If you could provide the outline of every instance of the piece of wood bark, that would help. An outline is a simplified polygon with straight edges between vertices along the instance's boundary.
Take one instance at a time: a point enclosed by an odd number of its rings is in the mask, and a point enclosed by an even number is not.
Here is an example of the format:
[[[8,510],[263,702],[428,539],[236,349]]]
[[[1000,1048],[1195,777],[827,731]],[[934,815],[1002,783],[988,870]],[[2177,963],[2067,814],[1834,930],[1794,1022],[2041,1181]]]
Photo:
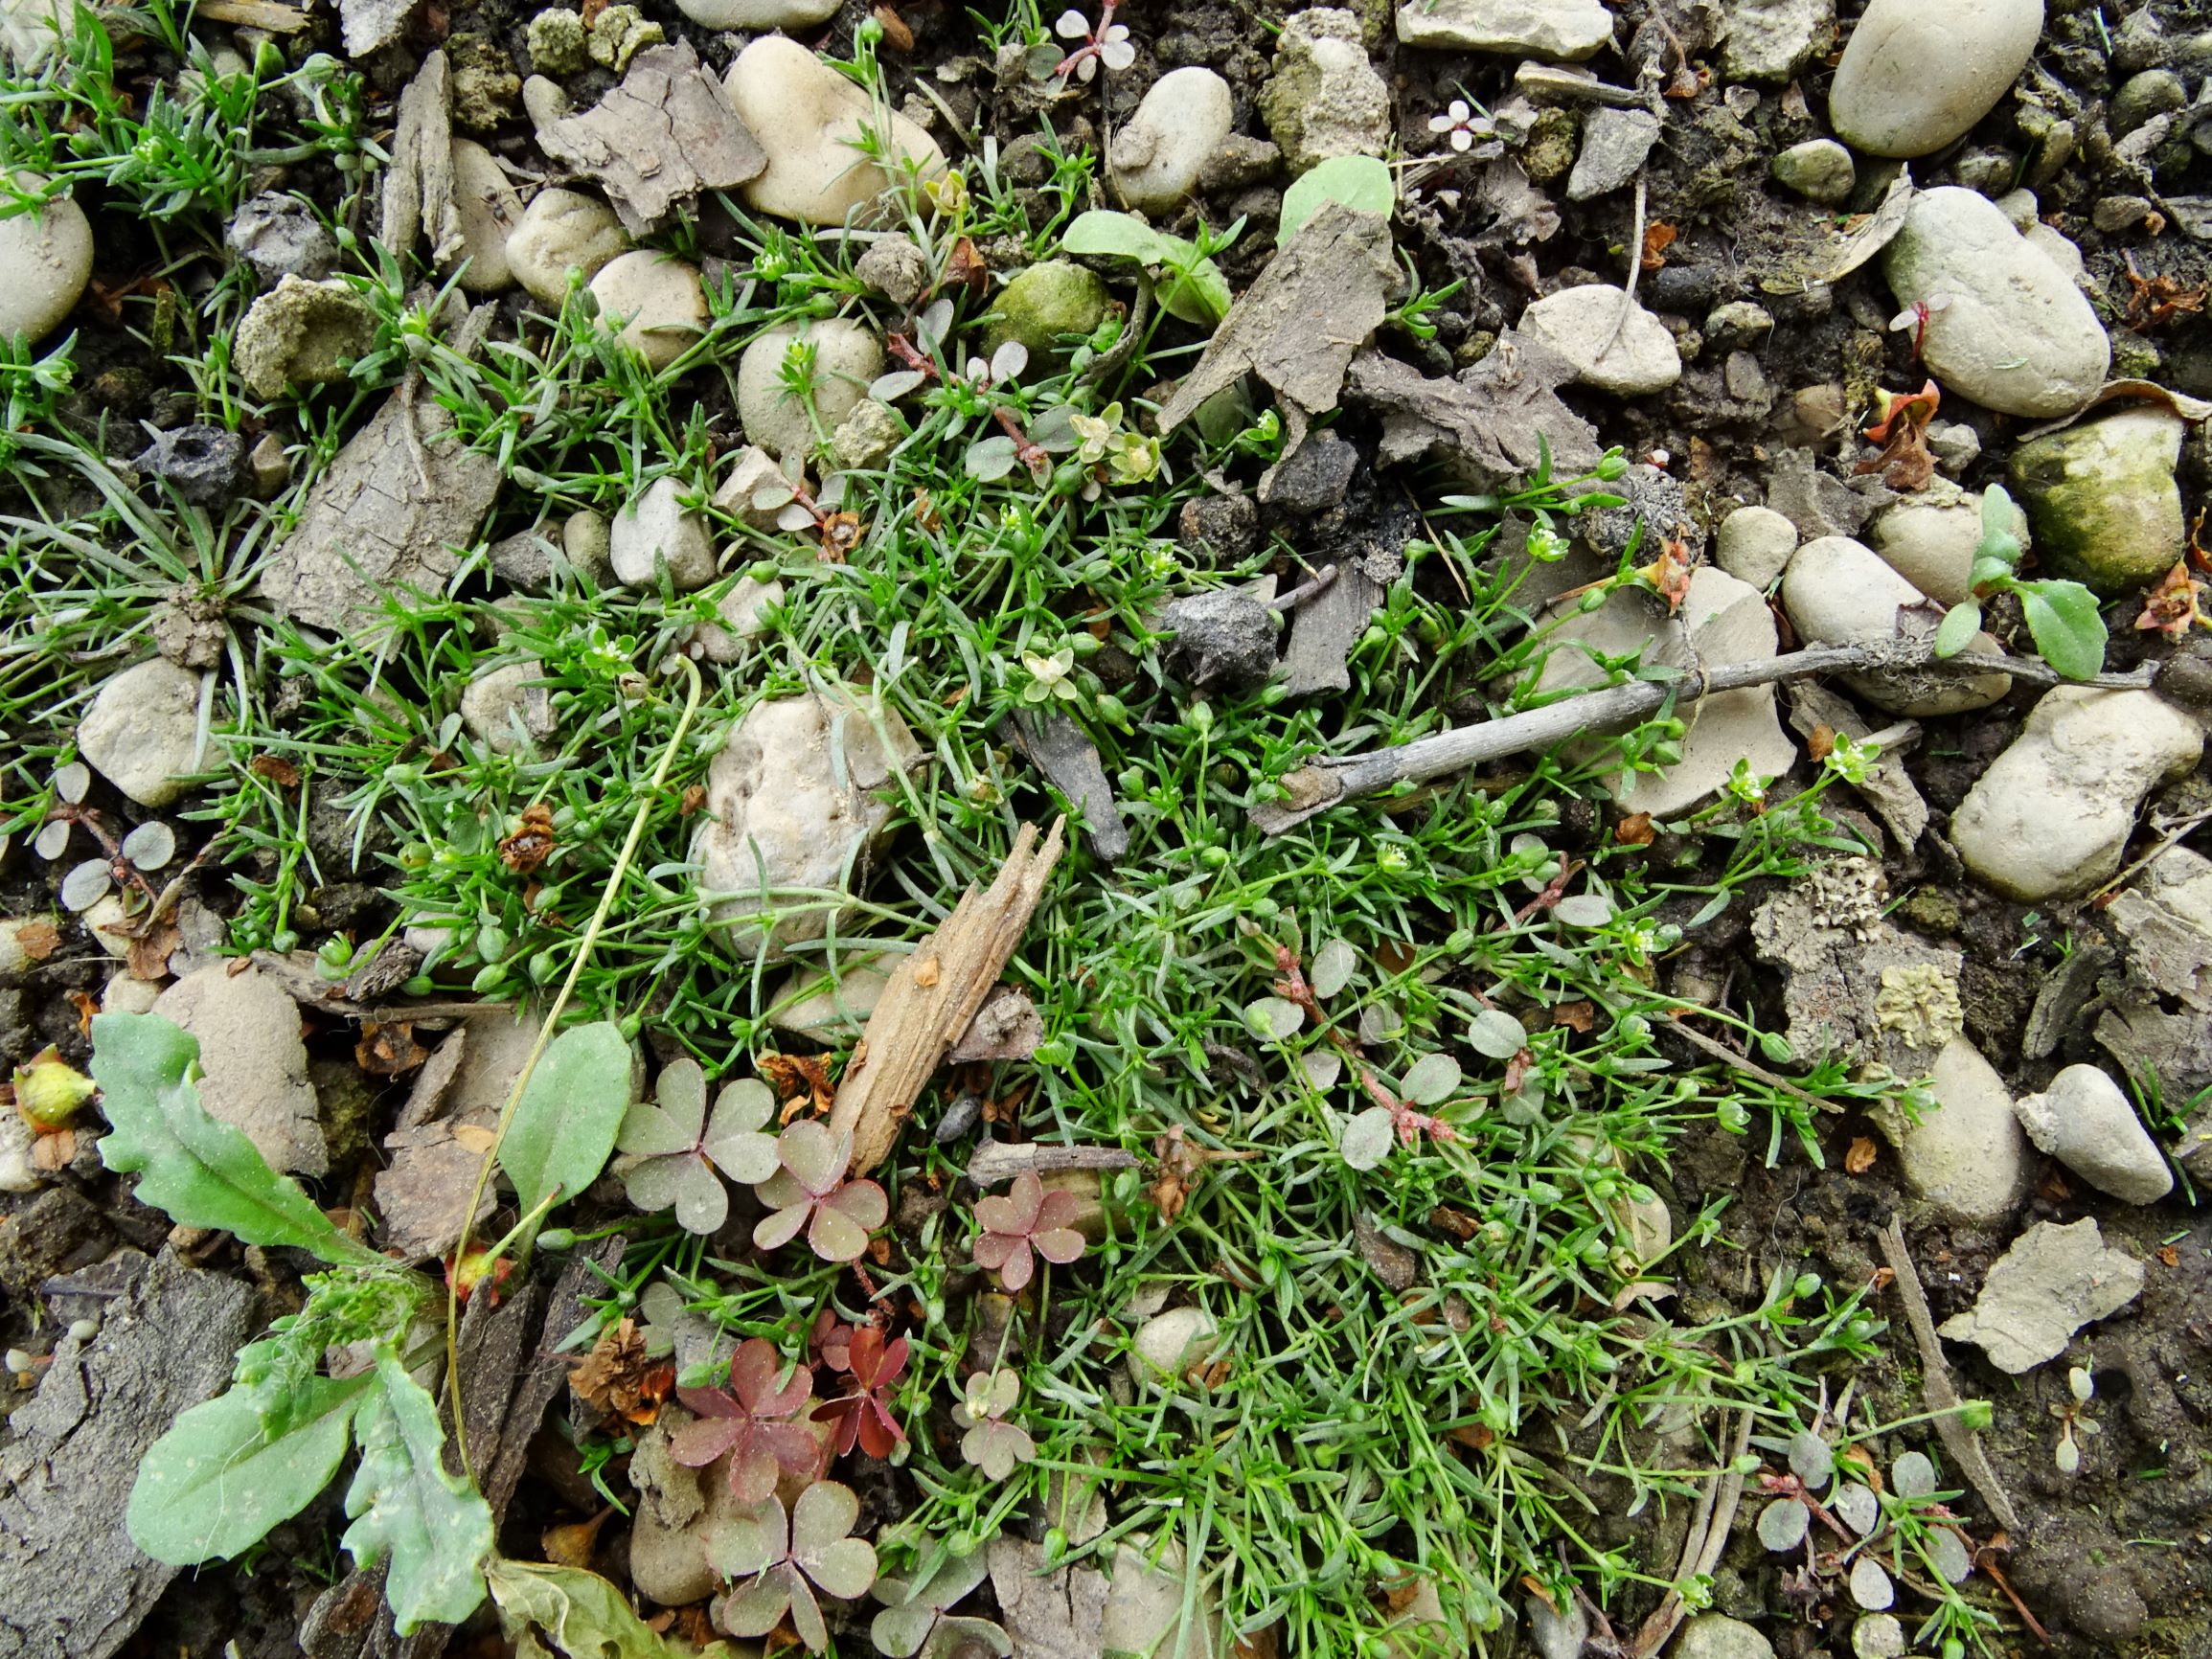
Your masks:
[[[986,1140],[976,1148],[967,1169],[967,1178],[977,1187],[987,1188],[1004,1183],[1024,1174],[1078,1170],[1100,1171],[1135,1168],[1139,1162],[1135,1155],[1122,1148],[1091,1146],[1070,1146],[1032,1143],[1011,1144]]]
[[[1022,825],[1004,865],[988,890],[969,889],[949,918],[895,967],[864,1032],[862,1057],[847,1070],[832,1104],[831,1128],[854,1136],[851,1173],[863,1176],[882,1163],[922,1090],[952,1046],[966,1033],[1025,930],[1063,849],[1064,817],[1057,819],[1040,848],[1035,825]]]
[[[305,30],[310,20],[305,11],[271,0],[200,0],[194,10],[194,18],[207,22],[263,29],[272,33],[290,34]]]
[[[767,167],[767,154],[730,104],[718,83],[701,68],[692,44],[681,41],[639,52],[624,79],[589,111],[552,122],[537,130],[538,144],[558,164],[601,182],[627,229],[635,237],[650,234],[675,206],[706,190],[733,188],[760,175]]]
[[[471,544],[498,491],[502,474],[496,458],[467,448],[453,433],[453,417],[430,399],[413,397],[411,381],[396,393],[339,454],[310,492],[296,529],[277,551],[262,580],[261,590],[282,615],[331,632],[364,631],[381,625],[387,600],[406,602],[408,589],[437,593],[459,564],[451,547]],[[474,355],[497,307],[486,303],[456,326],[448,344],[465,357]]]
[[[402,257],[411,250],[418,234],[427,231],[435,262],[444,265],[461,249],[462,238],[458,206],[453,197],[450,114],[450,80],[447,59],[442,50],[433,50],[400,97],[390,162],[382,183],[380,239],[394,254]]]
[[[35,1394],[8,1420],[14,1437],[0,1454],[0,1659],[106,1659],[127,1642],[179,1570],[145,1556],[130,1540],[123,1524],[127,1498],[146,1452],[180,1413],[219,1394],[231,1378],[236,1352],[256,1329],[255,1291],[231,1276],[187,1268],[166,1248],[157,1259],[116,1263],[119,1289],[93,1339],[62,1336]]]
[[[1336,566],[1336,577],[1295,610],[1285,664],[1288,694],[1298,697],[1349,689],[1348,654],[1361,637],[1383,596],[1383,589],[1353,561]]]
[[[1164,435],[1192,415],[1205,399],[1247,374],[1255,374],[1275,391],[1283,408],[1286,454],[1295,450],[1304,438],[1311,417],[1335,408],[1349,364],[1384,319],[1388,288],[1398,280],[1386,217],[1329,201],[1292,236],[1228,312],[1198,363],[1161,410],[1158,426]]]
[[[1363,351],[1350,364],[1342,394],[1349,404],[1373,410],[1383,419],[1378,462],[1399,466],[1436,460],[1454,477],[1481,489],[1494,488],[1537,471],[1548,448],[1554,477],[1570,478],[1593,468],[1602,457],[1594,426],[1559,398],[1556,388],[1573,379],[1573,367],[1550,348],[1505,331],[1488,356],[1450,377],[1433,378],[1375,350]]]
[[[1129,852],[1129,834],[1095,746],[1080,725],[1068,716],[1048,711],[1039,713],[1016,712],[1002,729],[1012,743],[1080,813],[1086,837],[1099,859],[1111,866]]]
[[[1964,1403],[1951,1383],[1949,1367],[1910,1251],[1899,1222],[1893,1217],[1879,1236],[1923,1364],[1923,1398],[1947,1450],[1999,1523],[2015,1533],[2021,1527],[2019,1514],[1983,1450],[1977,1436],[1965,1422],[1959,1409]]]

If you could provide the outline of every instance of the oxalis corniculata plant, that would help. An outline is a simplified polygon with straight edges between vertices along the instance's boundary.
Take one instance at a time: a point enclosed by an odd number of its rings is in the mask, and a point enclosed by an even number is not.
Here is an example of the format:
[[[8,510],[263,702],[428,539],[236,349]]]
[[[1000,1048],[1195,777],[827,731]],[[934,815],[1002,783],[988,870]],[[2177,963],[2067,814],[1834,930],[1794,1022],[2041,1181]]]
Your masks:
[[[344,808],[355,857],[383,857],[400,920],[448,928],[420,982],[520,1001],[560,988],[487,1159],[513,1193],[489,1243],[465,1243],[442,1286],[341,1230],[196,1100],[192,1041],[154,1016],[102,1015],[93,1028],[110,1163],[180,1221],[314,1255],[303,1307],[240,1353],[233,1389],[183,1418],[149,1457],[129,1512],[133,1537],[170,1561],[237,1557],[310,1501],[358,1446],[345,1546],[381,1562],[399,1627],[467,1617],[490,1590],[515,1619],[560,1602],[647,1654],[663,1650],[613,1587],[574,1570],[498,1559],[483,1496],[444,1460],[461,1300],[578,1235],[545,1228],[621,1152],[627,1245],[570,1350],[666,1355],[667,1326],[704,1320],[718,1356],[673,1377],[678,1462],[725,1456],[750,1517],[709,1540],[725,1630],[832,1643],[830,1603],[877,1589],[880,1651],[1004,1635],[963,1604],[993,1539],[1034,1546],[1039,1568],[1154,1562],[1209,1631],[1330,1659],[1487,1648],[1537,1597],[1604,1607],[1639,1583],[1701,1605],[1711,1585],[1622,1544],[1621,1519],[1697,1500],[1751,1425],[1783,1446],[1819,1418],[1820,1368],[1872,1352],[1859,1288],[1779,1276],[1732,1312],[1693,1316],[1665,1293],[1680,1252],[1735,1253],[1719,1202],[1667,1239],[1643,1178],[1695,1123],[1813,1141],[1807,1100],[1899,1091],[1825,1065],[1793,1089],[1671,1063],[1654,1039],[1684,1009],[1653,990],[1653,962],[1764,881],[1857,844],[1821,815],[1822,791],[1868,756],[1842,743],[1795,798],[1746,777],[1677,829],[1706,855],[1680,867],[1583,828],[1604,772],[1669,761],[1681,726],[1669,710],[1599,754],[1390,796],[1267,837],[1245,821],[1297,764],[1437,733],[1467,685],[1516,685],[1546,648],[1516,597],[1529,565],[1493,546],[1504,514],[1533,518],[1539,557],[1622,465],[1432,511],[1329,705],[1190,693],[1156,673],[1152,618],[1195,574],[1164,533],[1206,468],[1281,453],[1276,418],[1238,405],[1165,447],[1143,428],[1143,389],[1185,364],[1160,329],[1219,317],[1230,227],[1183,242],[1082,208],[1095,158],[1053,144],[1046,186],[1016,193],[985,153],[960,176],[900,192],[904,222],[940,280],[910,315],[866,293],[846,238],[754,225],[687,356],[656,375],[609,343],[582,294],[475,362],[441,348],[376,249],[352,278],[385,321],[356,387],[290,408],[315,461],[408,366],[533,505],[610,508],[661,472],[712,493],[710,434],[680,377],[722,374],[761,330],[813,315],[863,314],[891,337],[907,436],[879,469],[795,483],[777,533],[721,524],[787,591],[741,664],[701,683],[687,653],[731,579],[695,595],[556,588],[490,604],[471,579],[393,609],[384,640],[311,641],[242,600],[293,496],[168,534],[74,441],[39,436],[22,453],[95,487],[92,507],[51,489],[52,534],[128,550],[112,568],[45,582],[36,538],[11,576],[32,613],[56,619],[42,682],[10,659],[0,695],[83,694],[68,656],[95,623],[129,631],[182,580],[237,602],[210,717],[216,782],[186,822],[249,868],[232,945],[303,943],[293,895],[317,868],[309,801]],[[810,683],[867,685],[920,736],[930,761],[898,784],[899,850],[870,897],[819,896],[832,927],[802,958],[827,968],[922,938],[1050,804],[1000,736],[1009,713],[1049,705],[1096,741],[1133,843],[1114,870],[1072,856],[1009,966],[1046,1032],[1029,1059],[946,1072],[885,1166],[864,1173],[810,1117],[765,1113],[775,975],[731,954],[685,867],[701,733]],[[983,349],[984,300],[950,279],[965,239],[1118,257],[1128,307],[1072,351],[1021,362]],[[496,652],[543,662],[560,731],[542,754],[490,755],[462,731],[450,694]],[[1028,1181],[981,1196],[959,1186],[979,1115],[992,1135],[1129,1155],[1079,1200]],[[9,406],[40,427],[64,372],[46,360],[6,365]],[[1200,1339],[1157,1364],[1131,1338],[1160,1307],[1192,1309]],[[64,742],[13,768],[10,807],[42,823]],[[853,1486],[900,1482],[904,1512],[860,1540]],[[646,1106],[627,1107],[640,1038],[673,1060]],[[246,406],[217,342],[196,358],[218,408]],[[764,1199],[749,1236],[718,1235],[733,1181]],[[1933,1549],[1916,1490],[1879,1536]],[[320,941],[333,980],[382,941]],[[812,1464],[788,1431],[819,1417],[832,1442]],[[636,1420],[585,1442],[599,1471]],[[1215,579],[1250,579],[1279,556],[1267,546]],[[1415,333],[1433,296],[1411,295],[1393,315]],[[1051,46],[1032,16],[1006,38]]]

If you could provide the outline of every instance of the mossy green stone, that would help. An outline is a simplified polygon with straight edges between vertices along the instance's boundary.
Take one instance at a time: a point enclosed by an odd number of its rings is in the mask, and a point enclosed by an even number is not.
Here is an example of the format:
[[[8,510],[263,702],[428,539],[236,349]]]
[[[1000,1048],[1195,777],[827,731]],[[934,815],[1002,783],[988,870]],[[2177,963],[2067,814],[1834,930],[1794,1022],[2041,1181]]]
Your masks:
[[[1101,277],[1073,261],[1056,260],[1035,264],[1017,274],[998,296],[986,337],[991,351],[1011,340],[1020,342],[1035,356],[1041,356],[1055,348],[1058,336],[1068,334],[1088,335],[1106,317],[1109,295]]]
[[[2078,580],[2107,599],[2132,592],[2159,578],[2182,557],[2186,546],[2182,508],[2174,473],[2183,437],[2183,420],[2161,408],[2132,409],[2025,443],[2014,454],[2010,481],[2032,522],[2038,559],[2048,574]]]

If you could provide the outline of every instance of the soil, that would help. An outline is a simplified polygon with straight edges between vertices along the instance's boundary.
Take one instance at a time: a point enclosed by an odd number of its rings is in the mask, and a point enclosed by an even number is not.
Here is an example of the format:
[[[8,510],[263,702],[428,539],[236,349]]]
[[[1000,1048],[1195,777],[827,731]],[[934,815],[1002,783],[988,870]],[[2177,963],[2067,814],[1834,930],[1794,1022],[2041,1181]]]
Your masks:
[[[1888,1161],[1847,1174],[1845,1154],[1871,1125],[1844,1114],[1821,1121],[1824,1170],[1793,1154],[1767,1168],[1759,1140],[1696,1130],[1677,1148],[1668,1197],[1678,1226],[1725,1196],[1724,1244],[1682,1261],[1682,1297],[1747,1307],[1775,1269],[1813,1270],[1839,1286],[1865,1283],[1882,1262],[1876,1236],[1892,1216],[1908,1214],[1916,1263],[1938,1323],[1970,1304],[1989,1266],[2027,1223],[2089,1216],[2150,1270],[2140,1301],[2088,1333],[2100,1434],[2072,1476],[2054,1466],[2055,1413],[2070,1399],[2063,1364],[2006,1377],[1964,1346],[1950,1351],[1961,1390],[1995,1406],[1984,1443],[2023,1522],[2008,1540],[1975,1533],[2049,1638],[2020,1652],[2205,1659],[2212,1643],[2212,1221],[2180,1195],[2141,1211],[2100,1197],[2046,1161],[2020,1214],[1989,1229],[1917,1217]],[[1760,383],[1729,379],[1722,352],[1699,352],[1670,393],[1630,402],[1570,388],[1567,401],[1632,457],[1663,458],[1704,525],[1765,496],[1771,457],[1784,444],[1825,443],[1865,416],[1873,387],[1918,384],[1909,335],[1890,330],[1887,294],[1871,271],[1805,292],[1808,208],[1767,181],[1774,151],[1825,131],[1826,65],[1788,91],[1746,99],[1705,71],[1715,7],[1658,9],[1631,0],[1618,7],[1616,39],[1649,45],[1670,76],[1686,57],[1697,94],[1669,101],[1666,130],[1645,171],[1647,227],[1674,232],[1640,296],[1685,343],[1723,303],[1756,301],[1777,326],[1750,346]],[[1513,61],[1399,48],[1384,0],[1356,7],[1429,211],[1405,214],[1400,235],[1426,286],[1465,284],[1433,314],[1434,339],[1386,334],[1387,349],[1439,375],[1477,359],[1535,292],[1624,276],[1633,222],[1629,191],[1558,208],[1558,233],[1524,244],[1494,233],[1474,196],[1477,164],[1438,150],[1427,121],[1459,97],[1494,109],[1510,100]],[[1973,885],[1935,834],[1883,864],[1902,921],[1962,951],[1966,1032],[2019,1094],[2041,1087],[2065,1063],[2105,1061],[2084,1016],[2041,1057],[2024,1058],[2021,1038],[2043,983],[2075,952],[2118,954],[2123,942],[2095,906],[2010,904]],[[301,1617],[345,1565],[299,1553],[338,1531],[335,1489],[246,1566],[182,1575],[121,1651],[268,1659],[296,1651]],[[127,1247],[152,1252],[172,1235],[166,1216],[138,1205],[88,1148],[42,1193],[0,1195],[0,1345],[45,1352],[38,1287]],[[2124,325],[2132,274],[2202,291],[2212,255],[2182,234],[2100,233],[2089,215],[2118,186],[2077,154],[2038,183],[2043,216],[2077,240],[2104,294],[2122,372],[2212,397],[2212,334],[2198,314],[2136,333]],[[1139,49],[1135,66],[1050,109],[1063,142],[1099,148],[1159,74],[1193,63],[1217,69],[1234,88],[1239,130],[1263,131],[1254,108],[1277,10],[1197,0],[1136,0],[1117,11]],[[977,115],[1013,162],[1049,100],[1020,82],[997,89],[971,16],[943,0],[900,6],[912,52],[885,51],[895,102],[926,83],[964,121]],[[106,978],[105,958],[74,948],[0,986],[0,1060],[18,1061],[47,1043],[84,1062],[83,1007]],[[80,332],[77,420],[107,419],[127,450],[143,418],[162,421],[190,389],[125,331],[87,324]],[[1849,1609],[1790,1608],[1778,1560],[1740,1534],[1718,1576],[1716,1607],[1759,1625],[1782,1655],[1848,1651]],[[1907,766],[1942,823],[2041,693],[2025,687],[1986,713],[1935,720]],[[2117,14],[2058,0],[2034,74],[2057,105],[2095,127],[2116,83],[2103,42]],[[479,34],[521,65],[530,4],[426,8],[409,37],[366,64],[380,97],[391,99],[436,38]],[[518,1542],[595,1503],[564,1441],[542,1434],[506,1527]],[[1263,178],[1205,198],[1206,222],[1247,221],[1243,240],[1220,261],[1241,291],[1271,256],[1280,180]],[[1882,1360],[1833,1371],[1894,1419],[1919,1410],[1920,1362],[1893,1299],[1875,1300],[1891,1326]],[[2024,168],[2035,149],[2003,106],[1951,151],[1914,166],[1923,186],[1986,174],[1993,154]],[[1742,905],[1672,967],[1748,985],[1777,1024],[1780,999],[1741,928]],[[328,885],[311,899],[325,923],[380,916],[374,858],[353,870],[342,818],[323,828]],[[272,1315],[295,1293],[289,1274],[220,1239],[184,1239],[190,1261],[253,1284]],[[1984,455],[1959,481],[1972,489],[1995,479],[2019,424],[1948,399],[1941,414],[1975,430]],[[97,215],[103,272],[150,268],[158,255],[139,226]],[[0,873],[0,916],[50,909],[49,873],[19,857]],[[741,44],[655,3],[644,10],[718,71]],[[313,1023],[308,1052],[326,1069],[353,1064],[352,1028]],[[2212,441],[2191,437],[2181,474],[2192,506],[2212,480]],[[2194,0],[2155,0],[2140,9],[2177,34],[2207,24]],[[843,50],[869,7],[852,0],[809,41]],[[1598,1542],[1646,1541],[1599,1487]],[[2109,667],[2170,652],[2164,641],[2118,628]],[[2153,798],[2152,812],[2202,810],[2201,775]],[[367,1115],[377,1135],[404,1091],[370,1079]],[[708,214],[699,230],[706,255],[734,255],[733,226]],[[2212,189],[2212,157],[2200,154],[2169,194]],[[865,1489],[873,1518],[895,1513],[901,1501],[888,1478]],[[326,1191],[368,1175],[364,1132]],[[536,156],[519,119],[491,138],[517,160]],[[1609,51],[1589,65],[1613,83],[1632,82],[1633,63]],[[611,82],[596,69],[566,83],[581,107]],[[1376,431],[1349,414],[1334,428],[1371,455]],[[334,22],[319,12],[307,42],[334,50]],[[1396,504],[1368,490],[1354,510],[1380,518]],[[1880,195],[1881,174],[1862,167],[1859,206]],[[308,170],[290,187],[336,192]],[[1649,1605],[1629,1593],[1624,1629]]]

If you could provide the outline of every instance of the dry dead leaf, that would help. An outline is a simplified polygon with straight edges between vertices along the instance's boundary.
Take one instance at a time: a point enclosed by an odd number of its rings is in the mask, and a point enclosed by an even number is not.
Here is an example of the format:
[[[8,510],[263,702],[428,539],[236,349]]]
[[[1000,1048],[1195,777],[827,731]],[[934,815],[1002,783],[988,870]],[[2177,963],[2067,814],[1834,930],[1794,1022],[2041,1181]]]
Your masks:
[[[1853,1140],[1844,1159],[1844,1166],[1847,1172],[1854,1175],[1862,1174],[1871,1168],[1877,1159],[1878,1151],[1877,1145],[1870,1137],[1860,1136]]]
[[[828,1059],[821,1056],[790,1056],[766,1052],[756,1058],[756,1072],[775,1089],[784,1105],[782,1121],[787,1125],[805,1110],[826,1116],[832,1106],[835,1090],[829,1075]]]
[[[556,848],[557,843],[551,808],[543,803],[532,803],[522,810],[518,829],[499,841],[498,852],[502,863],[510,870],[522,875],[534,874],[541,868]]]
[[[1653,841],[1655,833],[1651,816],[1648,812],[1636,812],[1624,817],[1616,829],[1616,838],[1622,845],[1636,846],[1648,846]]]
[[[874,7],[872,15],[883,31],[883,40],[894,52],[903,56],[914,51],[915,40],[912,31],[901,15],[888,5],[879,4]]]
[[[1554,1028],[1566,1028],[1586,1034],[1594,1029],[1596,1011],[1594,1003],[1587,1000],[1579,1000],[1558,1005],[1551,1010]]]
[[[34,963],[41,963],[48,959],[59,945],[59,931],[50,919],[39,918],[25,922],[17,930],[15,936],[17,945],[25,958]]]
[[[598,1534],[608,1516],[614,1512],[610,1507],[588,1520],[549,1528],[540,1536],[545,1559],[551,1563],[580,1571],[589,1571]]]
[[[414,1039],[412,1023],[407,1021],[377,1022],[364,1021],[355,1049],[356,1062],[371,1076],[392,1078],[402,1076],[422,1066],[432,1052]]]
[[[1674,225],[1663,222],[1653,222],[1646,227],[1640,253],[1640,262],[1645,271],[1656,271],[1665,265],[1665,251],[1677,239],[1678,231]]]
[[[646,1340],[631,1318],[626,1317],[604,1330],[589,1353],[573,1367],[568,1380],[573,1394],[596,1408],[642,1425],[652,1422],[673,1384],[675,1370],[673,1360],[649,1355]]]

